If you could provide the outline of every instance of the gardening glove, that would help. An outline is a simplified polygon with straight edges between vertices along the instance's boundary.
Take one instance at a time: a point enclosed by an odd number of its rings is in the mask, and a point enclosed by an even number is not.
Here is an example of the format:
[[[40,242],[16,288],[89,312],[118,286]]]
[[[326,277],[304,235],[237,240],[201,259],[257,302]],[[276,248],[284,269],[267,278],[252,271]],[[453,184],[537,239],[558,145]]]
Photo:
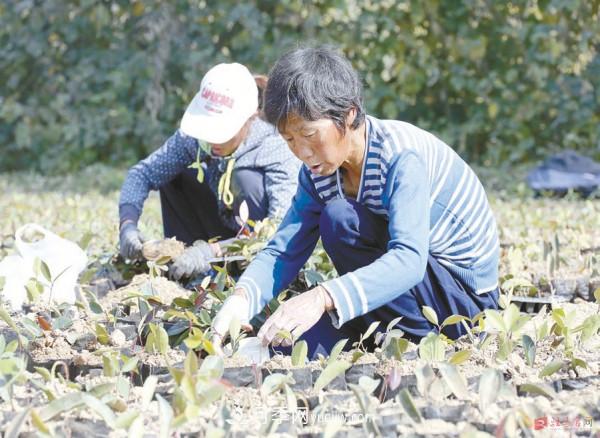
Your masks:
[[[136,225],[132,222],[127,222],[120,227],[119,241],[120,253],[123,258],[131,260],[142,259],[142,248],[144,239]]]
[[[250,331],[252,327],[249,325],[249,301],[243,290],[237,289],[234,293],[227,298],[213,320],[212,325],[212,334],[211,341],[216,350],[222,354],[222,346],[224,338],[227,336],[231,322],[236,318],[241,324],[242,328],[246,331]]]
[[[325,312],[334,308],[333,301],[326,289],[321,286],[318,286],[310,290],[294,297],[286,301],[280,305],[270,318],[264,323],[257,336],[265,346],[271,344],[274,346],[291,346],[293,340],[297,340],[301,335],[315,325],[320,319]],[[282,331],[291,333],[292,339],[287,338],[278,333]]]
[[[173,263],[169,270],[172,279],[179,280],[183,277],[193,277],[197,275],[207,273],[211,268],[209,260],[215,256],[214,252],[209,243],[201,240],[198,240],[190,247],[185,250],[181,255],[174,259]]]

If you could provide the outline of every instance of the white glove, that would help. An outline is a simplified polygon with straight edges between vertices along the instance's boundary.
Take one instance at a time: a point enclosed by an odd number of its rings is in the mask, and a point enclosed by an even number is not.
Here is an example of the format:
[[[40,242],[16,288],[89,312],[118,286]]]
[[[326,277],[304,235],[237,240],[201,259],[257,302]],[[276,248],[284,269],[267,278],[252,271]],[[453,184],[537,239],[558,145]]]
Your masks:
[[[251,330],[248,314],[249,314],[249,302],[245,294],[234,293],[227,298],[219,311],[213,320],[212,325],[212,330],[213,334],[211,340],[214,345],[219,351],[224,339],[228,333],[230,325],[234,318],[238,320],[241,324],[241,328],[247,331]]]

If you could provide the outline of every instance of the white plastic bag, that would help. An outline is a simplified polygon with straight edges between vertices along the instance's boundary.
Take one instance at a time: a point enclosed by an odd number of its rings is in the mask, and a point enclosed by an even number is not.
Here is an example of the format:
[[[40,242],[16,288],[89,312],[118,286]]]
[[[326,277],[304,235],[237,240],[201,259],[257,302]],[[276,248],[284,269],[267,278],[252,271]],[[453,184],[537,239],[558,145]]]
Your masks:
[[[51,299],[58,304],[63,303],[73,304],[76,298],[75,289],[79,275],[85,268],[87,264],[87,257],[85,253],[78,245],[55,234],[36,224],[27,224],[18,229],[15,234],[15,245],[19,255],[6,256],[0,263],[0,276],[4,277],[6,282],[3,292],[4,300],[9,302],[14,310],[20,309],[22,305],[27,299],[25,285],[30,278],[36,278],[44,287],[41,300],[47,302]],[[51,281],[47,281],[43,276],[36,276],[34,272],[34,262],[37,257],[49,267]]]
[[[263,346],[258,337],[247,337],[240,340],[236,355],[248,358],[253,364],[261,365],[270,358],[269,350],[267,346]],[[225,353],[231,354],[231,344],[227,344],[224,348]]]

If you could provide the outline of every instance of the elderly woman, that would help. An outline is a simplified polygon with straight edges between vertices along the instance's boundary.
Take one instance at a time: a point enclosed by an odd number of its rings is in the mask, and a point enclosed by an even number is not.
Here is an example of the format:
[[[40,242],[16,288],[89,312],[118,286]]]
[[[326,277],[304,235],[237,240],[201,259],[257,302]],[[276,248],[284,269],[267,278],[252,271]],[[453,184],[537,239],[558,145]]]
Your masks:
[[[304,163],[299,176],[299,186],[291,206],[273,239],[249,266],[213,322],[214,341],[220,341],[233,317],[245,323],[290,282],[311,254],[320,237],[340,276],[284,302],[265,323],[258,333],[264,344],[289,346],[289,339],[280,334],[286,331],[308,342],[310,358],[318,351],[328,352],[340,338],[357,339],[373,321],[381,321],[380,329],[396,318],[403,317],[394,327],[401,329],[410,340],[417,341],[435,328],[422,314],[422,305],[433,308],[441,320],[453,313],[471,317],[487,308],[497,308],[498,292],[497,274],[499,250],[496,224],[483,188],[474,172],[450,147],[433,135],[406,122],[380,119],[366,115],[363,108],[361,82],[348,60],[330,48],[303,48],[291,52],[280,58],[272,70],[265,97],[265,115],[277,127],[293,153]],[[444,328],[444,333],[452,339],[466,333],[460,324]]]
[[[137,225],[146,198],[151,190],[159,190],[165,237],[173,237],[192,246],[176,259],[170,271],[171,276],[177,279],[198,275],[210,269],[209,259],[220,255],[226,244],[206,243],[213,238],[226,239],[236,235],[239,228],[235,218],[239,205],[245,201],[248,206],[250,219],[257,220],[267,217],[281,217],[288,208],[296,188],[297,174],[301,164],[292,154],[274,127],[259,117],[259,89],[267,82],[264,76],[253,77],[246,67],[237,63],[215,65],[203,77],[200,88],[185,112],[179,129],[157,150],[129,170],[121,191],[119,206],[120,226],[120,251],[123,258],[135,259],[141,257],[143,239]]]

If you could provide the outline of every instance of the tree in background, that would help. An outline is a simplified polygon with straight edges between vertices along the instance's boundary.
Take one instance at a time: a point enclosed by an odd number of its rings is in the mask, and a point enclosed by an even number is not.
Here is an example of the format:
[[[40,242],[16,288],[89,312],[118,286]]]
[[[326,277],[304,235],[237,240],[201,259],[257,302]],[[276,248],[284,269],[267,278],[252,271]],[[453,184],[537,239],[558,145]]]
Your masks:
[[[400,118],[435,132],[467,159],[487,164],[528,160],[564,148],[580,149],[593,156],[600,157],[600,24],[598,0],[585,0],[492,2],[487,0],[427,1],[253,1],[242,4],[229,0],[214,2],[185,0],[163,1],[31,0],[0,4],[0,170],[33,169],[49,172],[69,171],[94,162],[120,164],[133,162],[160,145],[178,122],[206,70],[215,63],[234,60],[253,67],[255,73],[266,73],[274,60],[284,51],[300,43],[327,43],[339,46],[364,75],[368,112],[382,118]]]

